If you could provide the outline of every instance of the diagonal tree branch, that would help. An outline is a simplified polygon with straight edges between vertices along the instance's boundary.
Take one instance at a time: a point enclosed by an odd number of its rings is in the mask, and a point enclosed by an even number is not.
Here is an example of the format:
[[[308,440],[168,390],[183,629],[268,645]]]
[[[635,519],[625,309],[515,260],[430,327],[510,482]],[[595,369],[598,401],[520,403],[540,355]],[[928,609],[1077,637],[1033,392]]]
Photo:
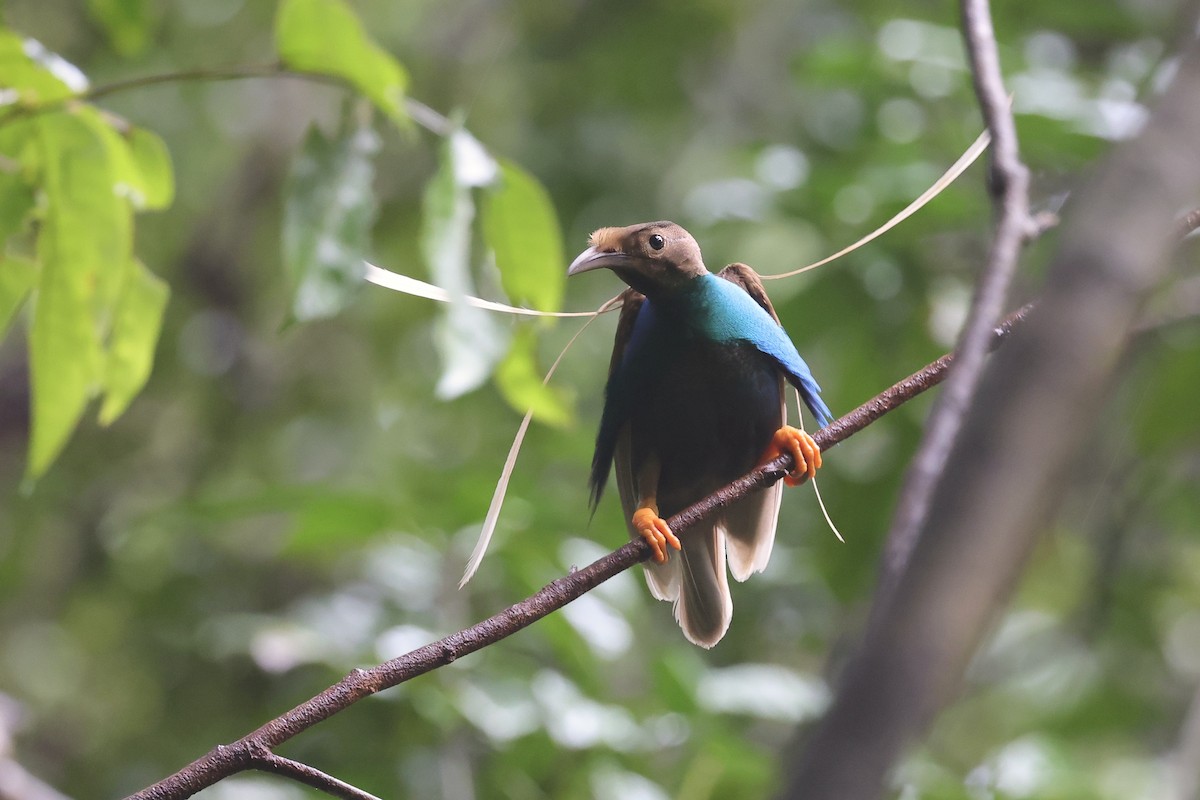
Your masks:
[[[651,556],[647,541],[639,539],[627,543],[588,566],[553,581],[533,595],[475,625],[368,670],[356,669],[336,684],[232,744],[219,746],[178,772],[131,796],[127,800],[172,800],[189,797],[227,777],[249,769],[264,769],[268,761],[278,767],[283,762],[265,758],[279,745],[364,698],[445,665],[507,637],[571,602],[610,578]],[[828,450],[901,405],[943,381],[955,356],[948,353],[812,435],[821,450]],[[668,523],[678,534],[749,493],[773,484],[793,469],[792,458],[789,453],[767,463],[670,518]],[[1027,306],[1010,315],[990,336],[990,343],[998,345],[1025,320],[1031,307]],[[367,794],[339,794],[328,789],[333,783],[319,784],[305,780],[301,781],[339,797],[366,798]],[[298,780],[295,770],[269,769]]]
[[[347,800],[381,800],[376,796],[368,793],[312,767],[306,764],[276,755],[268,749],[262,748],[260,753],[252,758],[251,768],[289,778],[297,782],[319,790],[331,796]]]
[[[924,436],[909,468],[885,546],[876,607],[886,607],[886,600],[907,564],[952,447],[960,431],[967,408],[979,382],[992,329],[999,319],[1023,242],[1036,229],[1028,209],[1028,171],[1019,159],[1015,125],[1001,75],[998,53],[987,0],[962,0],[963,31],[977,97],[992,140],[990,182],[998,218],[995,233],[967,318],[956,347],[956,366],[932,409]]]

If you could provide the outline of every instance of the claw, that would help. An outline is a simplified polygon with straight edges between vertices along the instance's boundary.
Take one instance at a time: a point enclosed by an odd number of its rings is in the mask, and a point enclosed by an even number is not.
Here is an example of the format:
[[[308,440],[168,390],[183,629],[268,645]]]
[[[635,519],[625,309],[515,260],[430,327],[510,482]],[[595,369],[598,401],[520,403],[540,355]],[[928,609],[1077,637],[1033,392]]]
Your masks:
[[[809,434],[794,427],[785,425],[776,432],[760,460],[759,465],[764,464],[786,453],[792,454],[795,464],[793,471],[783,478],[787,486],[796,486],[814,477],[822,462],[820,449]]]
[[[670,529],[665,520],[658,516],[656,508],[644,507],[639,509],[633,514],[632,521],[634,529],[651,545],[654,562],[661,564],[667,562],[667,545],[677,550],[681,548],[681,542]]]

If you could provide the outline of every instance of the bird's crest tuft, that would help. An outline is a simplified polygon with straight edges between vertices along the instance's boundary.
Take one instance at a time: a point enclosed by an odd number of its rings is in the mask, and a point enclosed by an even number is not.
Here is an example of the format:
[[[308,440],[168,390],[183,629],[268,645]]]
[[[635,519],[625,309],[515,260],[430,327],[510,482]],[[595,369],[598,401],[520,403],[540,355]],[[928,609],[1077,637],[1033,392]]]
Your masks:
[[[605,227],[592,232],[589,238],[589,244],[601,252],[617,252],[621,250],[622,240],[625,229],[614,227]]]

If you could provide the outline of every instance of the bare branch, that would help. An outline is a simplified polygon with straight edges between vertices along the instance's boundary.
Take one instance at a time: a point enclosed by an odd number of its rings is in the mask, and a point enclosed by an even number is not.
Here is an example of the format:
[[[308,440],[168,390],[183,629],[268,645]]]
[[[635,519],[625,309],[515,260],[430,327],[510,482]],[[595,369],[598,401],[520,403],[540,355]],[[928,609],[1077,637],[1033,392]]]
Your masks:
[[[264,748],[252,761],[252,768],[286,777],[343,800],[381,800],[379,798],[305,764],[279,756]]]
[[[1066,473],[1095,424],[1137,321],[1142,301],[1167,274],[1169,250],[1178,243],[1179,227],[1171,218],[1200,186],[1200,155],[1193,144],[1200,136],[1200,48],[1193,44],[1141,135],[1117,148],[1086,188],[1078,193],[1041,299],[1017,338],[991,360],[936,492],[910,562],[879,614],[858,654],[848,663],[831,709],[816,729],[785,796],[819,800],[863,800],[882,796],[886,775],[901,754],[957,690],[974,649],[1013,588],[1028,555],[1059,504]]]
[[[999,60],[987,0],[962,0],[963,29],[977,97],[992,138],[991,181],[998,217],[995,234],[969,312],[956,347],[956,366],[932,409],[923,439],[909,468],[886,543],[878,591],[883,598],[890,594],[907,564],[928,511],[930,501],[958,433],[982,371],[991,330],[999,319],[1024,238],[1033,230],[1028,207],[1028,172],[1019,159],[1015,126],[1001,76]],[[883,599],[876,607],[887,605]]]

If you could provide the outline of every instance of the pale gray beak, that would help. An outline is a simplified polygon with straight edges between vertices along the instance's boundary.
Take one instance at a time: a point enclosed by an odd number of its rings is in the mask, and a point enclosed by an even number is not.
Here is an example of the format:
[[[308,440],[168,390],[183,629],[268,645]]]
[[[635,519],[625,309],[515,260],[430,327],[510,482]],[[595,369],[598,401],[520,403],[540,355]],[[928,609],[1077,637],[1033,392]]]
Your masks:
[[[613,268],[627,265],[631,260],[629,256],[621,252],[602,252],[593,247],[588,247],[574,259],[567,271],[568,276],[573,276],[588,271],[600,268]]]

